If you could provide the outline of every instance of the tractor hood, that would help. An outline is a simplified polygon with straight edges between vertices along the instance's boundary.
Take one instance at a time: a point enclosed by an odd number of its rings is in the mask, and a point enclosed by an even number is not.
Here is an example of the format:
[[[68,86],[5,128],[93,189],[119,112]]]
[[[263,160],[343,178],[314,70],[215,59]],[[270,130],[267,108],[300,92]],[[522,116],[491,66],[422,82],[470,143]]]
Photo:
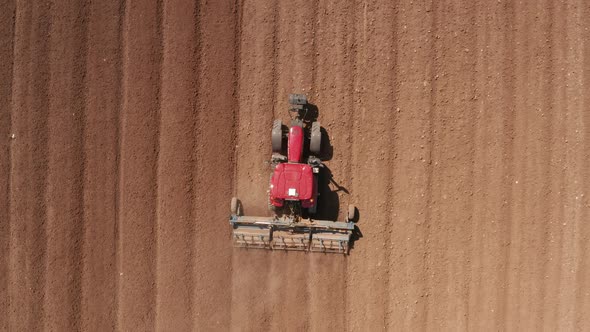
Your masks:
[[[271,196],[275,198],[290,200],[307,200],[311,198],[313,194],[313,172],[312,167],[306,164],[282,163],[277,165],[271,179]]]

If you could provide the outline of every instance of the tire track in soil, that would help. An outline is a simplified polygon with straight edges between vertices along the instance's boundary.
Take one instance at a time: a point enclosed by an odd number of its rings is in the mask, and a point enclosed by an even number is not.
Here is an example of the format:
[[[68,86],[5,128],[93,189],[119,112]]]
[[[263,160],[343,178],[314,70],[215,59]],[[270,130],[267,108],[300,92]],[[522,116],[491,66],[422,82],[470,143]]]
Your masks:
[[[560,166],[566,158],[568,146],[563,144],[566,139],[567,111],[565,79],[565,66],[563,38],[559,38],[565,29],[565,18],[562,6],[551,4],[548,10],[548,28],[545,32],[549,39],[548,54],[549,59],[547,71],[547,75],[551,78],[551,84],[545,88],[545,94],[549,97],[547,101],[548,107],[544,107],[543,111],[547,110],[549,134],[551,138],[548,142],[550,157],[547,171],[550,175],[545,180],[548,187],[547,202],[555,203],[547,210],[545,233],[546,238],[545,245],[546,251],[545,264],[542,276],[544,293],[542,313],[545,328],[557,330],[560,318],[558,316],[561,306],[559,302],[561,281],[564,276],[561,272],[561,250],[564,239],[564,223],[572,225],[564,217],[564,211],[567,195],[565,176],[567,166]]]
[[[75,330],[80,329],[81,299],[82,256],[84,225],[84,140],[84,132],[86,93],[85,77],[87,44],[86,37],[87,28],[86,21],[87,13],[86,2],[72,1],[52,4],[50,14],[51,26],[49,34],[49,57],[48,118],[48,173],[46,185],[45,200],[47,217],[46,236],[46,255],[44,312],[46,313],[44,328],[50,330]]]
[[[514,191],[513,186],[515,175],[515,160],[516,156],[515,141],[516,133],[515,129],[517,100],[516,89],[517,80],[516,67],[516,11],[514,2],[510,2],[505,4],[504,8],[505,12],[505,21],[503,25],[509,29],[505,40],[502,46],[506,49],[507,54],[503,61],[504,65],[503,72],[504,78],[509,77],[504,88],[504,92],[506,103],[510,107],[504,107],[504,124],[507,135],[504,136],[503,153],[505,157],[505,161],[503,165],[503,175],[504,179],[507,183],[503,185],[502,193],[504,207],[501,214],[502,222],[502,226],[499,231],[503,234],[502,243],[503,247],[502,251],[501,274],[500,284],[502,288],[501,296],[496,303],[496,320],[500,329],[507,330],[507,324],[506,320],[508,313],[509,283],[511,271],[510,268],[512,241],[514,229]]]
[[[272,109],[273,119],[281,119],[285,125],[290,126],[289,119],[284,111],[286,105],[282,97],[288,93],[289,87],[285,87],[281,78],[281,74],[286,74],[290,77],[292,67],[294,63],[290,57],[283,59],[285,53],[289,55],[296,51],[293,46],[292,39],[297,35],[295,26],[297,22],[293,13],[293,9],[289,10],[288,5],[280,7],[277,1],[273,6],[273,35],[272,39],[273,51],[272,67],[270,79],[272,80]],[[293,284],[299,285],[301,281],[301,274],[292,279],[287,270],[292,264],[293,257],[287,253],[278,251],[266,253],[270,258],[268,286],[269,290],[269,304],[273,311],[268,315],[269,325],[269,330],[274,331],[288,328],[292,322],[289,318],[289,312],[292,306],[288,297],[293,291],[289,286]],[[262,144],[266,147],[266,159],[269,154],[268,144],[269,140],[268,128]],[[291,33],[285,38],[282,31],[285,26],[289,27]],[[297,323],[302,322],[302,314],[294,314]],[[288,284],[284,284],[285,280],[289,280]],[[273,169],[269,166],[268,173]],[[286,4],[292,4],[291,0]],[[269,186],[268,182],[264,185]]]
[[[363,28],[366,20],[364,4],[359,1],[354,1],[352,5],[352,41],[354,49],[352,63],[353,71],[352,78],[349,92],[353,95],[352,117],[349,119],[350,123],[351,141],[356,144],[351,144],[351,154],[348,172],[350,183],[351,198],[359,212],[359,222],[367,224],[371,220],[365,217],[365,212],[360,205],[359,198],[361,194],[356,192],[355,188],[359,188],[364,185],[362,181],[358,187],[355,185],[360,182],[355,177],[356,174],[355,169],[352,165],[358,165],[360,160],[359,154],[357,146],[358,142],[364,141],[364,133],[359,127],[360,117],[358,113],[363,110],[363,78],[361,75],[366,66],[364,62],[365,61],[366,33]],[[370,242],[363,234],[362,238],[354,243],[354,254],[347,258],[348,269],[347,274],[346,317],[367,317],[363,313],[359,313],[359,308],[358,303],[364,302],[358,298],[358,293],[364,294],[365,290],[359,290],[359,282],[365,277],[361,274],[366,270],[364,266],[355,269],[356,263],[354,257],[360,253],[366,255],[366,250],[358,249],[362,241]],[[354,318],[346,319],[346,329],[351,330],[360,328]],[[366,260],[360,259],[361,263]]]
[[[382,66],[380,74],[376,76],[376,89],[375,94],[376,100],[383,108],[383,113],[387,114],[385,132],[382,138],[393,143],[387,151],[381,150],[378,160],[384,160],[385,169],[389,169],[380,174],[387,175],[388,181],[384,181],[385,191],[383,195],[384,201],[378,204],[383,204],[384,210],[377,218],[385,222],[383,245],[385,255],[383,263],[378,262],[377,266],[383,265],[386,269],[386,276],[384,282],[385,291],[389,296],[384,297],[384,328],[388,330],[392,329],[391,324],[396,324],[391,318],[393,306],[392,300],[395,301],[394,292],[400,287],[394,283],[399,279],[393,268],[400,263],[395,255],[396,251],[393,234],[395,227],[395,221],[390,219],[396,206],[393,202],[395,181],[392,179],[396,169],[390,166],[394,164],[399,148],[396,141],[396,132],[391,128],[399,128],[399,115],[392,111],[398,108],[399,70],[397,64],[399,36],[396,27],[399,21],[399,3],[389,5],[386,9],[377,8],[377,14],[375,20],[376,31],[382,30],[380,34],[386,41],[377,43],[380,47],[376,53],[374,61]]]
[[[160,122],[160,90],[162,51],[161,17],[162,9],[160,1],[127,2],[125,8],[123,80],[123,108],[121,118],[121,137],[119,195],[119,242],[118,249],[119,265],[118,318],[117,328],[123,330],[153,330],[155,326],[156,280],[157,235],[158,183],[159,128]]]
[[[271,149],[267,129],[271,129],[275,88],[273,63],[275,55],[275,42],[276,12],[278,3],[244,2],[241,17],[240,64],[238,101],[239,109],[239,121],[237,131],[235,193],[242,203],[244,215],[267,215],[268,163],[268,153]],[[263,250],[249,250],[235,248],[232,255],[232,275],[231,330],[264,330],[270,328],[270,316],[273,309],[269,300],[271,295],[270,274],[271,255]]]
[[[120,74],[118,83],[119,89],[119,93],[117,121],[117,136],[116,157],[117,169],[115,187],[115,202],[116,212],[115,227],[114,231],[115,235],[115,242],[114,246],[115,252],[115,257],[114,262],[116,274],[114,283],[116,288],[115,292],[116,296],[113,308],[115,315],[113,323],[115,330],[119,329],[120,319],[120,290],[121,292],[120,278],[122,269],[122,262],[120,253],[122,244],[121,239],[121,219],[122,215],[121,202],[121,182],[122,162],[123,130],[125,99],[126,90],[125,83],[125,76],[126,78],[125,68],[126,42],[127,13],[128,1],[123,0],[120,2],[118,36],[119,43],[117,52],[121,55],[118,67]]]
[[[352,317],[364,317],[366,320],[354,320],[349,322],[348,330],[381,330],[389,328],[389,296],[381,296],[389,292],[389,273],[386,269],[391,262],[390,239],[392,229],[389,208],[389,204],[392,193],[391,182],[383,179],[383,174],[389,174],[395,157],[393,149],[384,149],[393,138],[391,127],[395,128],[396,120],[395,114],[390,111],[390,105],[395,105],[395,49],[397,41],[391,24],[395,21],[395,7],[391,5],[373,4],[365,3],[355,11],[362,14],[362,18],[357,20],[357,25],[362,24],[362,28],[356,30],[363,34],[357,39],[359,49],[357,63],[357,76],[360,87],[359,97],[360,107],[355,110],[355,127],[354,136],[361,138],[355,141],[357,149],[353,151],[353,180],[354,200],[362,214],[363,221],[371,222],[371,227],[363,228],[363,239],[355,244],[354,255],[350,256],[349,262],[358,268],[353,285],[349,284],[349,297],[365,306],[349,305]]]
[[[427,264],[432,267],[428,272],[428,315],[426,319],[426,328],[437,329],[466,329],[469,323],[468,299],[469,293],[470,263],[468,259],[471,255],[470,248],[473,202],[472,197],[473,193],[474,135],[474,124],[477,120],[477,115],[473,115],[475,90],[475,62],[473,58],[475,43],[475,34],[470,28],[475,24],[475,5],[456,1],[446,6],[436,4],[434,8],[435,40],[434,44],[436,85],[432,95],[433,123],[432,177],[430,183],[432,187],[430,223],[428,242]]]
[[[329,137],[332,151],[328,151],[326,143],[322,143],[326,155],[332,154],[331,159],[324,162],[329,168],[335,181],[349,190],[351,181],[347,167],[351,154],[352,103],[353,99],[351,86],[353,78],[352,59],[350,55],[354,42],[350,38],[354,24],[350,24],[348,17],[351,13],[352,8],[351,4],[340,5],[334,1],[316,3],[313,27],[313,43],[314,73],[311,90],[311,102],[317,105],[319,113],[319,121]],[[331,329],[342,330],[346,329],[347,263],[348,257],[335,255],[311,254],[308,258],[309,330],[322,331]],[[331,192],[334,188],[323,189],[320,193],[318,212],[318,217],[333,220],[342,220],[342,213],[338,214],[338,210],[345,207],[350,198],[342,192]],[[323,171],[320,183],[327,183],[329,174]],[[324,319],[330,316],[330,320]]]
[[[538,200],[542,205],[540,209],[536,210],[535,221],[539,222],[538,229],[539,236],[534,240],[541,239],[538,245],[537,258],[543,269],[532,275],[531,278],[537,279],[540,295],[538,307],[538,314],[540,319],[535,322],[530,322],[529,327],[542,322],[540,326],[553,326],[556,318],[545,315],[546,310],[553,311],[558,309],[558,303],[550,300],[551,293],[550,284],[547,277],[553,267],[550,261],[552,254],[551,245],[547,245],[550,239],[554,241],[552,232],[561,236],[562,229],[551,232],[553,221],[551,217],[557,213],[557,218],[562,219],[563,214],[558,211],[563,208],[564,200],[561,186],[555,189],[551,187],[555,179],[563,176],[561,166],[559,170],[554,169],[557,153],[561,153],[561,149],[555,150],[554,145],[560,146],[558,139],[558,128],[562,126],[563,114],[556,114],[555,109],[559,110],[555,104],[562,91],[561,83],[554,84],[560,77],[556,70],[557,61],[551,33],[555,24],[556,7],[554,3],[548,2],[543,5],[541,11],[545,14],[540,26],[542,30],[539,41],[543,48],[548,50],[544,60],[545,65],[541,71],[540,80],[547,80],[539,88],[539,97],[540,103],[537,109],[544,121],[539,123],[542,129],[538,130],[546,137],[539,148],[545,161],[539,164],[545,166],[539,169],[541,174],[538,192],[542,197]],[[559,190],[559,195],[552,201],[554,190]],[[549,205],[550,201],[557,202],[554,206]],[[528,271],[533,271],[529,267]],[[546,110],[548,115],[544,114]]]
[[[469,322],[468,329],[480,329],[494,325],[494,298],[500,286],[498,280],[501,276],[500,269],[494,262],[500,261],[493,256],[501,250],[501,238],[498,238],[498,225],[500,211],[495,211],[495,207],[503,207],[501,187],[507,182],[502,176],[504,141],[494,139],[495,134],[499,133],[498,137],[504,137],[504,115],[499,105],[509,105],[507,101],[503,102],[504,94],[490,94],[489,91],[503,91],[502,69],[505,50],[501,47],[504,35],[495,33],[498,27],[494,19],[502,8],[503,4],[493,4],[489,6],[477,6],[476,11],[476,21],[481,23],[476,34],[476,44],[474,50],[476,59],[475,72],[478,73],[476,83],[475,106],[473,110],[477,115],[475,126],[474,142],[482,142],[474,147],[475,160],[473,181],[475,189],[474,196],[472,229],[471,254],[469,258],[472,267],[469,288]]]
[[[121,111],[121,99],[122,59],[120,31],[124,5],[117,1],[90,2],[88,10],[88,43],[86,72],[87,94],[85,106],[84,129],[84,219],[83,260],[81,287],[81,319],[80,326],[82,330],[115,330],[117,311],[117,271],[116,257],[118,217],[118,183],[119,115]]]
[[[194,326],[206,330],[226,330],[230,328],[231,284],[232,251],[231,244],[218,239],[229,239],[231,231],[227,224],[228,205],[231,198],[233,178],[234,152],[230,147],[235,146],[235,115],[238,111],[235,93],[235,68],[228,64],[233,63],[236,56],[235,45],[239,42],[236,38],[237,5],[228,1],[222,2],[201,1],[197,20],[200,33],[199,57],[200,63],[198,74],[196,147],[193,152],[196,156],[196,166],[193,170],[193,177],[196,181],[193,188],[196,199],[193,208],[197,230],[194,240],[194,268],[195,288],[193,292],[194,312]]]
[[[436,46],[436,38],[438,38],[438,14],[435,9],[435,1],[430,2],[430,29],[432,38],[429,45],[430,56],[431,60],[429,64],[430,92],[428,100],[427,129],[428,144],[427,147],[428,159],[427,157],[428,165],[425,180],[425,199],[424,222],[425,225],[423,237],[424,247],[422,276],[424,285],[423,292],[425,298],[423,306],[424,313],[420,328],[426,330],[430,313],[430,297],[432,293],[429,276],[433,275],[429,264],[432,248],[430,241],[432,227],[434,223],[433,218],[433,178],[434,172],[433,151],[435,146],[434,133],[435,135],[434,127],[436,100],[436,91],[438,90],[437,77],[438,58]]]
[[[562,212],[567,224],[563,231],[560,251],[561,271],[560,286],[556,293],[559,303],[556,313],[557,328],[563,330],[572,330],[582,327],[576,316],[580,305],[576,300],[576,296],[579,292],[580,279],[578,271],[583,267],[584,247],[581,241],[586,233],[582,232],[585,228],[585,212],[588,208],[584,202],[585,198],[588,194],[588,187],[584,185],[585,161],[588,157],[588,149],[585,150],[584,121],[585,114],[583,77],[584,69],[584,45],[578,41],[585,41],[582,30],[583,25],[581,8],[580,4],[576,5],[567,3],[562,5],[563,25],[561,31],[557,26],[553,32],[554,40],[563,42],[560,54],[563,58],[562,67],[565,71],[562,75],[564,90],[563,100],[565,107],[564,141],[566,146],[564,161],[566,167],[563,180],[566,194],[565,202]],[[566,38],[562,40],[560,32],[566,30]]]
[[[48,37],[50,25],[49,14],[50,6],[46,3],[30,3],[26,1],[17,1],[15,36],[21,36],[15,39],[12,96],[12,127],[17,139],[12,143],[10,197],[10,242],[9,297],[10,315],[8,321],[8,330],[42,330],[46,314],[43,305],[45,295],[46,237],[46,226],[47,220],[45,198],[48,158],[48,148],[47,144],[48,132],[47,125],[48,115],[46,111],[48,100],[49,64],[47,60],[49,50]]]
[[[8,1],[0,5],[0,58],[5,60],[0,63],[0,154],[7,157],[0,159],[0,252],[5,253],[0,256],[0,330],[8,330],[9,312],[9,286],[10,252],[10,221],[11,217],[10,196],[11,171],[12,117],[13,110],[12,97],[14,53],[16,9],[16,1]]]
[[[522,186],[516,186],[516,181],[522,181],[521,174],[523,173],[522,166],[522,161],[519,163],[515,160],[511,172],[513,176],[511,186],[512,193],[511,196],[512,205],[511,226],[510,238],[508,243],[509,249],[509,253],[507,257],[507,279],[505,295],[505,320],[507,329],[518,329],[520,326],[513,326],[518,323],[517,317],[518,313],[514,311],[520,307],[520,300],[517,293],[519,285],[520,249],[522,245],[518,238],[521,236],[521,215],[523,207],[523,202],[516,199],[522,195]],[[523,68],[523,63],[526,64],[530,59],[524,57],[529,44],[528,38],[522,38],[528,34],[528,24],[522,20],[520,13],[524,10],[515,1],[514,8],[514,41],[513,45],[514,53],[514,72],[517,73],[514,88],[515,93],[514,130],[515,135],[512,147],[512,152],[515,159],[521,157],[523,148],[522,137],[526,132],[526,121],[523,120],[522,111],[522,107],[523,83],[529,78],[522,75],[527,73]]]
[[[269,265],[267,268],[269,271],[268,283],[269,295],[269,306],[274,309],[267,317],[269,325],[268,330],[275,330],[288,329],[290,321],[282,321],[288,316],[291,305],[286,298],[292,290],[284,284],[285,280],[289,280],[288,285],[300,282],[300,276],[293,278],[286,272],[289,266],[289,257],[286,252],[266,252],[265,254],[269,255]],[[284,39],[281,29],[281,25],[282,21],[289,20],[289,25],[297,23],[293,18],[293,14],[287,10],[281,11],[283,7],[279,8],[279,2],[273,2],[273,9],[272,18],[273,24],[272,47],[272,61],[267,64],[271,66],[270,79],[272,83],[272,87],[271,102],[273,119],[281,119],[285,125],[289,125],[288,118],[285,117],[286,113],[284,108],[285,102],[281,103],[281,97],[289,92],[284,91],[280,91],[281,85],[280,74],[282,73],[283,60],[281,57],[284,46],[290,46],[290,38]],[[267,142],[270,137],[268,129],[270,126],[263,131],[266,134],[263,139]],[[288,72],[293,63],[287,60],[289,67],[283,69]],[[267,150],[265,159],[268,157],[271,150]],[[292,53],[294,50],[290,47],[288,54]],[[269,174],[273,167],[268,167]],[[269,185],[267,181],[264,185],[268,187]],[[293,316],[300,318],[301,314]],[[268,198],[268,191],[266,194]]]
[[[397,37],[395,66],[396,72],[395,82],[396,106],[389,112],[395,112],[397,125],[391,129],[396,150],[392,170],[392,198],[390,218],[392,223],[390,243],[392,252],[389,275],[391,288],[389,294],[389,328],[396,330],[416,330],[425,328],[428,295],[425,269],[428,250],[428,230],[431,221],[428,216],[431,173],[432,169],[431,154],[433,144],[430,117],[434,106],[430,102],[435,83],[433,48],[434,41],[432,4],[426,3],[418,5],[409,1],[402,1],[396,11],[396,21],[394,27]]]
[[[581,214],[581,220],[590,220],[590,193],[588,189],[590,186],[590,155],[590,112],[585,111],[581,119],[583,131],[583,139],[582,146],[584,153],[584,158],[581,184],[585,189],[582,200],[583,208]],[[580,251],[580,261],[578,264],[576,273],[578,290],[588,290],[590,286],[590,280],[588,276],[588,272],[590,268],[590,225],[586,222],[582,222],[579,226],[579,233],[578,244]],[[586,330],[590,329],[590,321],[586,318],[590,313],[590,291],[578,291],[576,294],[575,318],[577,327],[582,330]],[[590,29],[585,29],[581,34],[583,42],[579,45],[582,53],[580,77],[582,86],[586,88],[590,86]],[[581,26],[586,27],[590,26],[590,6],[581,6],[585,2],[579,1],[581,16]],[[581,110],[588,110],[590,107],[590,94],[586,93],[582,96],[582,104]]]
[[[313,103],[312,95],[314,59],[313,55],[314,33],[313,29],[314,11],[314,4],[308,4],[297,1],[291,1],[279,6],[275,13],[274,55],[275,59],[272,78],[274,82],[273,111],[274,119],[282,119],[284,124],[290,125],[290,115],[288,111],[288,93],[305,93]],[[308,268],[309,254],[298,252],[277,252],[268,252],[271,257],[270,303],[275,310],[270,317],[270,330],[284,329],[296,331],[309,330],[309,295]],[[270,142],[270,124],[265,131],[265,140]],[[270,156],[271,150],[267,149],[266,158]]]
[[[196,87],[200,62],[199,52],[201,44],[199,24],[199,3],[185,1],[165,0],[162,6],[162,41],[163,45],[161,74],[159,146],[158,165],[158,204],[157,216],[158,222],[157,237],[156,288],[158,292],[156,300],[156,330],[194,330],[193,295],[194,282],[193,263],[196,216],[192,212],[195,198],[193,173],[196,120],[197,114],[194,110],[199,91]],[[197,27],[190,30],[186,27]]]
[[[356,113],[360,106],[359,83],[357,76],[357,62],[359,58],[359,37],[357,32],[358,28],[359,16],[356,11],[357,7],[356,2],[350,2],[347,13],[351,19],[347,22],[347,42],[350,43],[350,53],[347,57],[349,80],[345,92],[348,97],[350,113],[346,119],[347,123],[347,132],[350,136],[349,147],[343,173],[346,177],[346,183],[350,193],[349,202],[353,202],[357,210],[358,216],[357,222],[362,222],[362,214],[358,209],[357,199],[359,195],[355,194],[353,184],[353,166],[356,161],[354,152],[355,150],[355,139]],[[350,258],[347,258],[345,268],[345,275],[344,282],[345,286],[344,295],[344,320],[343,325],[346,330],[352,324],[349,318],[352,308],[358,304],[351,296],[351,289],[357,274],[357,271],[353,269]],[[355,242],[362,238],[362,232],[356,227]],[[353,241],[350,245],[352,251],[355,245]]]
[[[511,32],[514,25],[512,18],[513,9],[511,4],[498,3],[487,6],[478,6],[476,15],[477,21],[483,23],[478,26],[476,51],[477,57],[475,70],[478,74],[476,84],[476,105],[474,111],[478,112],[478,120],[475,126],[475,142],[482,142],[475,145],[474,194],[473,221],[471,248],[472,271],[469,296],[469,312],[470,316],[468,330],[479,330],[490,327],[501,330],[505,329],[503,318],[505,314],[504,301],[506,294],[497,290],[505,288],[507,269],[504,263],[507,259],[511,220],[510,215],[511,205],[510,189],[513,178],[510,169],[513,163],[512,142],[514,135],[514,84],[513,57],[514,38]]]
[[[509,269],[514,271],[509,280],[507,329],[540,329],[546,322],[543,312],[544,301],[547,293],[545,278],[547,267],[547,247],[550,206],[548,199],[550,190],[551,162],[551,135],[554,131],[550,118],[553,89],[551,83],[554,77],[552,73],[553,60],[548,46],[551,23],[548,19],[547,2],[524,8],[519,5],[516,9],[517,13],[531,13],[524,17],[517,15],[516,54],[516,92],[517,96],[515,130],[515,156],[521,157],[521,162],[515,165],[514,184],[514,224],[511,242],[511,251]]]
[[[400,120],[399,113],[394,112],[399,108],[399,91],[401,82],[400,71],[398,64],[400,49],[398,24],[400,20],[400,4],[396,3],[386,15],[384,21],[390,23],[385,25],[388,39],[392,41],[386,45],[389,49],[386,54],[381,56],[377,61],[385,65],[388,70],[387,75],[384,80],[388,87],[388,92],[386,96],[378,99],[385,101],[385,104],[390,105],[389,124],[392,128],[387,130],[386,139],[393,143],[388,152],[387,162],[389,169],[387,173],[388,183],[385,205],[386,209],[384,214],[391,219],[387,220],[386,228],[385,251],[389,252],[386,263],[387,273],[386,285],[388,295],[386,298],[385,329],[390,330],[397,324],[397,318],[392,317],[396,308],[397,294],[402,292],[405,287],[405,284],[398,284],[400,276],[395,268],[401,263],[400,256],[395,254],[401,250],[398,246],[399,240],[396,236],[397,232],[397,223],[395,219],[395,193],[394,189],[396,185],[395,176],[397,171],[395,167],[396,160],[401,148],[397,143],[397,136],[396,129],[400,127]]]

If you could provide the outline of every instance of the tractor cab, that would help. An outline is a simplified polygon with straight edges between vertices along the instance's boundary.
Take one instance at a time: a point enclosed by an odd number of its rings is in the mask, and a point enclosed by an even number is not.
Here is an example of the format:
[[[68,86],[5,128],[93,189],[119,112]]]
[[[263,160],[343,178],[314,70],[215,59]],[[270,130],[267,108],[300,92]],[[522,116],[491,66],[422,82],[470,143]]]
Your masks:
[[[275,167],[274,172],[271,178],[270,187],[270,198],[271,204],[277,207],[282,207],[285,200],[290,201],[300,201],[303,208],[308,208],[314,205],[314,201],[317,195],[317,181],[315,180],[313,167],[307,164],[291,163],[280,163]]]

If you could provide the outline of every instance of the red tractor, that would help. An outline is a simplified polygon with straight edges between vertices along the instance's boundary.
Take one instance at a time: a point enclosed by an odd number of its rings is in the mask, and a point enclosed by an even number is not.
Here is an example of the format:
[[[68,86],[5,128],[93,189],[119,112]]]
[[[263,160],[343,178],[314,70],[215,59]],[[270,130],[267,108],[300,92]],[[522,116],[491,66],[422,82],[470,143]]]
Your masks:
[[[311,219],[317,213],[318,199],[318,177],[323,164],[320,158],[322,137],[319,122],[313,121],[314,115],[309,120],[310,106],[305,95],[291,94],[289,97],[290,111],[293,116],[288,131],[284,129],[281,120],[274,120],[272,131],[272,155],[271,159],[272,171],[269,187],[269,207],[273,212],[273,217],[257,217],[241,216],[240,205],[238,198],[232,197],[230,223],[233,227],[233,236],[234,244],[239,247],[330,252],[348,253],[350,238],[354,228],[355,206],[349,205],[346,222]],[[306,144],[310,148],[305,151]]]

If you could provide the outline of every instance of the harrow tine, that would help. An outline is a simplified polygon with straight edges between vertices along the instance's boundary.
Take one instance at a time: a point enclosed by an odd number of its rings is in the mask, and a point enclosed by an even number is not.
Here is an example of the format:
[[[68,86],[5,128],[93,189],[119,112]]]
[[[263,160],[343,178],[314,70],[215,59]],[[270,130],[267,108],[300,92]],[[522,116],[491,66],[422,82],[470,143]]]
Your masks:
[[[234,229],[234,246],[238,247],[249,248],[268,248],[269,246],[271,235],[271,231],[269,228],[248,226],[239,226]]]
[[[331,253],[339,253],[348,254],[348,245],[350,238],[350,234],[345,233],[326,231],[321,232],[317,232],[312,234],[311,244],[310,247],[310,251],[318,252]]]
[[[272,249],[283,250],[291,250],[304,251],[308,249],[309,237],[310,236],[309,232],[296,232],[288,230],[275,230],[272,237],[271,246]]]

